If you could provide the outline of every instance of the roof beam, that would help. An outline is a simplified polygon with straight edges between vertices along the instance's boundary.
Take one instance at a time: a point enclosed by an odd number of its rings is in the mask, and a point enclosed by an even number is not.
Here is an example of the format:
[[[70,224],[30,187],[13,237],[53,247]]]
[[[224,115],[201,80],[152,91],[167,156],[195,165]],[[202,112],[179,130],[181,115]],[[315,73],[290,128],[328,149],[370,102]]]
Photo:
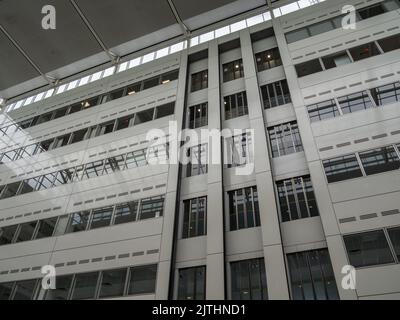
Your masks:
[[[70,2],[89,30],[95,39],[102,49],[107,55],[112,63],[115,64],[119,62],[120,58],[117,54],[113,53],[105,44],[95,30],[88,19],[75,1],[76,0],[70,0]]]
[[[176,20],[182,29],[185,36],[188,37],[190,36],[191,32],[191,30],[185,25],[183,21],[180,17],[178,12],[172,0],[167,0],[169,6]]]
[[[17,42],[8,32],[0,23],[0,29],[3,33],[16,48],[24,57],[29,63],[50,85],[54,85],[54,83],[58,80],[54,78],[47,75],[43,72],[41,70],[37,64],[32,60],[28,54]]]

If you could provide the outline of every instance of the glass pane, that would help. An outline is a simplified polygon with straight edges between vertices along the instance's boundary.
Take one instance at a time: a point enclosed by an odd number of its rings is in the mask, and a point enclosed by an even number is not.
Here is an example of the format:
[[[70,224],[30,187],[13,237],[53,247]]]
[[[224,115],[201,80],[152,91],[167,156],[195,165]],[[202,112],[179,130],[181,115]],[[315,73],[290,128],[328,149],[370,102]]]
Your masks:
[[[72,297],[73,300],[80,299],[93,299],[95,298],[95,294],[97,282],[98,280],[99,272],[90,272],[92,273],[87,273],[79,274],[75,276],[75,282]]]
[[[46,290],[45,298],[43,299],[48,300],[66,300],[68,299],[68,295],[72,282],[73,275],[65,275],[67,276],[62,276],[56,277],[56,287],[57,288],[53,289]]]
[[[391,242],[398,260],[400,260],[400,228],[392,228],[394,229],[389,229],[388,232],[390,239]]]
[[[77,232],[86,230],[87,225],[89,219],[90,211],[82,211],[84,212],[73,213],[70,218],[67,228],[65,233]]]
[[[18,235],[16,239],[16,242],[28,241],[32,239],[37,223],[37,221],[35,221],[26,223],[20,225],[20,229]]]
[[[307,106],[308,112],[310,119],[311,123],[312,122],[338,117],[340,115],[336,102],[333,100],[330,100],[322,102],[313,105]]]
[[[394,148],[395,147],[389,146],[391,147],[386,147],[367,151],[359,154],[360,158],[366,174],[369,175],[400,169],[400,161]]]
[[[105,208],[97,209],[93,210],[92,214],[92,218],[91,222],[90,229],[92,229],[109,226],[111,222],[111,219],[113,211],[113,207],[107,207]]]
[[[36,235],[35,239],[39,239],[43,238],[50,237],[53,235],[54,229],[57,222],[57,217],[47,219],[39,221],[39,226],[38,231]]]
[[[6,283],[0,283],[0,300],[8,300],[11,294],[12,289],[14,284],[14,282],[10,282]]]
[[[1,227],[0,228],[0,245],[10,244],[12,241],[18,226],[19,225],[11,225],[13,226]]]
[[[125,278],[126,280],[127,269],[120,269],[116,270],[108,270],[102,272],[102,279],[99,297],[101,298],[108,297],[121,296],[124,294]]]
[[[339,98],[338,99],[339,104],[344,114],[351,113],[361,110],[365,110],[373,107],[373,104],[366,91],[361,92],[353,94]]]
[[[158,217],[162,216],[163,212],[164,198],[162,197],[156,197],[152,198],[144,199],[141,202],[140,213],[140,217],[139,219],[141,220]]]
[[[157,273],[157,265],[149,265],[147,266],[134,267],[130,268],[130,276],[128,294],[132,295],[135,294],[144,294],[151,293],[155,292],[156,279]]]
[[[35,292],[37,281],[35,278],[34,280],[30,280],[22,281],[17,282],[13,300],[33,300]]]
[[[365,59],[374,56],[379,55],[380,53],[377,47],[374,42],[372,42],[357,47],[349,49],[349,51],[352,56],[354,61],[357,61]]]
[[[120,205],[117,205],[115,215],[114,224],[117,224],[131,222],[136,220],[137,211],[138,207],[138,203],[137,201],[133,201],[128,203]]]
[[[329,183],[361,177],[362,177],[362,172],[359,166],[357,159],[355,155],[349,155],[341,157],[323,161],[325,172]]]
[[[385,236],[383,230],[379,230],[377,231],[367,232],[359,234],[344,236],[344,240],[351,265],[355,267],[361,267],[374,265],[385,264],[394,262],[394,260],[391,253]]]

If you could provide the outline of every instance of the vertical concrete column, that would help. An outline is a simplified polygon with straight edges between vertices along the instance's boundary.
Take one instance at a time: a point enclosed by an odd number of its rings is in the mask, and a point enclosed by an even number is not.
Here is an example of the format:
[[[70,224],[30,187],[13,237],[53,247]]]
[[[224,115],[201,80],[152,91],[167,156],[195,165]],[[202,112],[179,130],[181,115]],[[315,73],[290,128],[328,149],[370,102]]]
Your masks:
[[[206,282],[206,299],[225,299],[225,294],[224,285],[225,281],[224,254],[224,243],[223,202],[223,164],[214,164],[210,163],[208,167],[208,183],[207,206],[207,259]],[[208,60],[208,127],[210,130],[215,129],[221,130],[220,86],[218,41],[211,41],[209,45]],[[221,141],[219,138],[219,149],[221,149]]]
[[[345,248],[341,236],[339,226],[337,222],[333,205],[326,180],[322,164],[315,141],[312,130],[296,71],[285,38],[282,26],[279,19],[273,19],[273,25],[276,38],[285,70],[286,75],[294,107],[298,125],[302,140],[304,149],[317,202],[331,260],[339,293],[341,299],[358,299],[355,290],[344,290],[341,285],[341,280],[343,276],[341,272],[343,266],[348,264]]]
[[[167,185],[166,190],[164,211],[163,218],[163,225],[161,238],[159,262],[158,267],[156,287],[156,299],[163,300],[168,299],[169,287],[175,285],[170,282],[170,274],[172,266],[172,254],[174,239],[174,227],[176,207],[176,202],[179,173],[179,163],[169,165]],[[177,129],[181,130],[184,117],[185,96],[188,62],[188,55],[187,50],[181,51],[177,93],[175,107],[175,119],[177,123]],[[179,141],[177,141],[178,148],[180,145]],[[170,150],[171,157],[174,157],[171,153],[171,147]]]
[[[255,171],[259,202],[260,216],[265,263],[267,280],[268,293],[269,299],[289,299],[289,295],[280,228],[274,188],[274,181],[270,163],[270,158],[264,119],[264,111],[261,103],[260,92],[258,86],[257,72],[255,66],[253,49],[249,30],[245,29],[240,32],[240,38],[245,79],[246,92],[248,103],[250,123],[250,128],[254,129],[254,142],[255,147],[254,160]]]

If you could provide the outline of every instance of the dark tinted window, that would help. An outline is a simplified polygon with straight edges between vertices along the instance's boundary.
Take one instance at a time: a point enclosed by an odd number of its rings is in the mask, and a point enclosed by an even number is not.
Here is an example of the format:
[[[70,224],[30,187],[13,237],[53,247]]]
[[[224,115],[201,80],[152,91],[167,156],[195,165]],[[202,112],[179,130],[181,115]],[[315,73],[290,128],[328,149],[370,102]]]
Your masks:
[[[396,170],[400,168],[400,161],[395,150],[393,146],[390,146],[359,153],[360,158],[366,174],[370,175],[393,170]]]
[[[349,155],[335,158],[323,161],[323,163],[328,182],[329,183],[361,177],[362,176],[362,172],[359,166],[357,159],[355,155]]]
[[[298,77],[302,77],[305,76],[322,71],[323,71],[320,61],[317,59],[302,63],[295,66],[297,73]]]

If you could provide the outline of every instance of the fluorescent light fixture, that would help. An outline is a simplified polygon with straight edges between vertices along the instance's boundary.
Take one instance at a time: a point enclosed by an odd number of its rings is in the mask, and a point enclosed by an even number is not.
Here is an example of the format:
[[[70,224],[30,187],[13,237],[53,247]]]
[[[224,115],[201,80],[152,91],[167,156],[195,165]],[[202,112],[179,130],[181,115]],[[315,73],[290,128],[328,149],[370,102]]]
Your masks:
[[[225,27],[220,28],[216,30],[215,31],[215,38],[218,38],[222,36],[226,35],[230,33],[230,28],[229,26],[225,26]]]
[[[156,59],[163,57],[168,55],[169,47],[167,47],[162,49],[161,49],[156,52]]]
[[[263,15],[262,14],[246,19],[247,25],[249,27],[250,27],[257,24],[264,22]]]
[[[152,53],[149,53],[143,56],[142,63],[146,63],[151,61],[155,59],[154,58],[155,52],[150,52]]]
[[[116,72],[121,72],[126,70],[129,64],[129,61],[121,63],[118,67],[118,71]]]
[[[207,42],[213,39],[214,39],[214,31],[210,31],[212,32],[209,32],[199,36],[199,43],[202,43]]]
[[[112,75],[113,73],[114,75],[115,67],[116,66],[111,66],[113,67],[110,67],[104,71],[102,78],[104,78]]]
[[[165,84],[170,82],[170,80],[168,79],[163,81],[162,80],[162,84]]]

